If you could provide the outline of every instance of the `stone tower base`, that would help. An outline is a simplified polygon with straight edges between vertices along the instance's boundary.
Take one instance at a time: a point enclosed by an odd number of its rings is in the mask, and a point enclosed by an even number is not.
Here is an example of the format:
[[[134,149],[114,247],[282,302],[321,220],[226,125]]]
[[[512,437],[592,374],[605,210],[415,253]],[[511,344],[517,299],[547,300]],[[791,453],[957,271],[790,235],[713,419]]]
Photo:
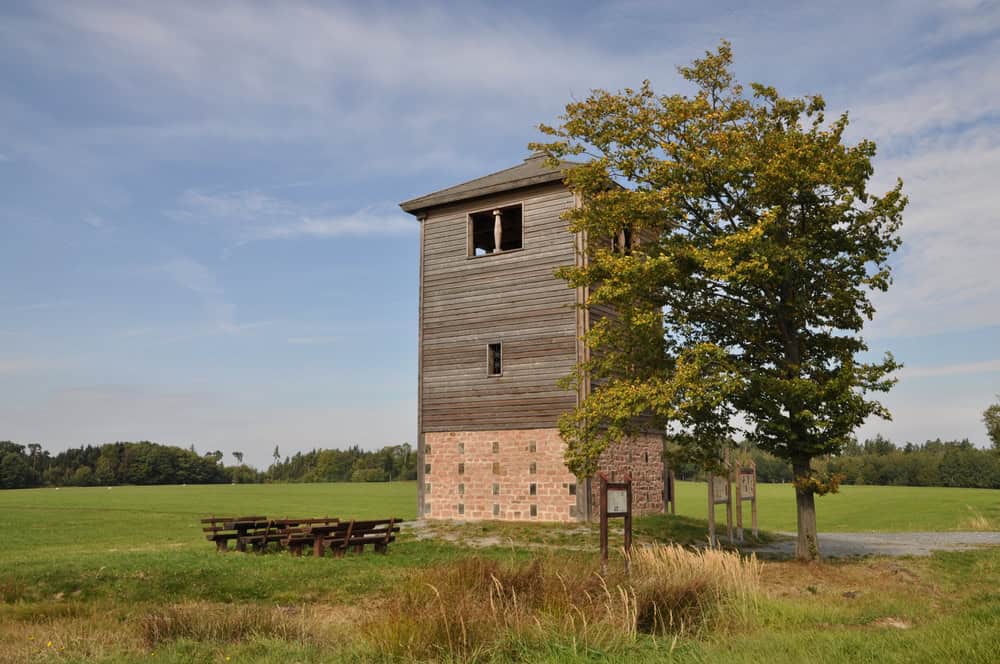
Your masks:
[[[556,429],[516,430],[456,432],[429,432],[424,434],[423,517],[432,519],[574,521],[597,515],[597,481],[579,480],[566,467],[564,461],[565,445]],[[633,481],[633,508],[636,514],[661,512],[664,508],[662,445],[660,436],[645,435],[608,449],[600,458],[599,468],[613,480],[620,480],[630,471]]]

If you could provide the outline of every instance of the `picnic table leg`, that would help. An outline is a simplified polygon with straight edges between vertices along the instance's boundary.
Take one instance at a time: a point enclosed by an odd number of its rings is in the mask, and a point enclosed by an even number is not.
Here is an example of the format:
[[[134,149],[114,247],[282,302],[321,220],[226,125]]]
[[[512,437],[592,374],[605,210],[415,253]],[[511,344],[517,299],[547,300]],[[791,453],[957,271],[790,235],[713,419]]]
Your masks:
[[[246,552],[246,543],[243,537],[247,534],[247,529],[243,528],[237,530],[238,536],[236,542],[236,550],[240,552]]]
[[[322,537],[317,536],[314,540],[314,557],[323,557],[325,552],[324,543]]]
[[[223,538],[215,539],[216,546],[217,548],[217,552],[223,553],[228,551],[228,545],[227,540]]]

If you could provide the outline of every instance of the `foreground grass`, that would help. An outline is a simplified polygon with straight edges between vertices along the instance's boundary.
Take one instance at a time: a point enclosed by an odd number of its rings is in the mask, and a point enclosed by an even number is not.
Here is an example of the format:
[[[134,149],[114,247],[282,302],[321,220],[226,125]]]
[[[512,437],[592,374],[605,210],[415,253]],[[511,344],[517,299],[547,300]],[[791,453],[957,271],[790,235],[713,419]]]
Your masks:
[[[1000,549],[938,554],[928,559],[879,559],[809,566],[788,562],[762,562],[757,600],[734,620],[715,621],[702,630],[651,629],[635,632],[612,621],[626,616],[613,585],[623,579],[614,565],[607,595],[592,576],[597,561],[590,554],[527,554],[509,549],[471,552],[454,547],[437,562],[416,566],[404,547],[383,557],[311,560],[307,569],[299,569],[299,594],[286,600],[190,601],[165,593],[149,600],[123,602],[104,596],[68,595],[0,604],[0,662],[53,661],[139,662],[152,658],[167,662],[282,661],[408,661],[412,655],[448,662],[449,651],[459,655],[453,661],[576,661],[831,662],[994,661],[1000,638]],[[477,634],[464,649],[447,645],[447,632],[432,642],[438,649],[400,638],[410,632],[413,638],[451,628],[454,644],[461,640],[463,615],[465,634]],[[251,568],[266,568],[273,561],[292,566],[297,561],[287,556],[220,556],[206,551],[206,560],[247,561]],[[561,570],[568,587],[539,595],[538,564]],[[543,598],[564,593],[583,606],[576,622]],[[456,594],[495,574],[507,593]],[[372,567],[394,568],[394,580],[372,580]],[[493,620],[482,618],[489,601],[506,602]],[[332,588],[344,585],[354,589],[349,599]],[[337,570],[336,576],[316,575],[323,567]],[[611,619],[600,619],[606,601]],[[597,600],[589,606],[583,601],[588,593]]]
[[[589,588],[595,568],[596,535],[592,527],[481,523],[433,528],[428,540],[405,532],[386,556],[367,555],[336,560],[284,555],[217,555],[200,534],[199,515],[258,512],[274,515],[413,516],[413,483],[369,485],[342,484],[132,488],[0,491],[0,662],[149,661],[201,662],[250,661],[386,661],[407,659],[374,638],[380,617],[406,592],[425,592],[474,559],[478,569],[509,569],[516,577],[540,560],[566,578],[576,573],[570,589]],[[463,661],[818,661],[993,661],[1000,639],[1000,548],[902,560],[876,559],[808,566],[787,562],[764,562],[752,616],[738,623],[713,623],[709,630],[643,632],[609,628],[589,612],[586,623],[550,620],[559,611],[540,601],[522,616],[524,627],[500,635],[502,647],[461,651]],[[988,519],[998,519],[998,492],[884,487],[845,487],[843,495],[820,500],[820,523],[823,530],[957,530],[972,506]],[[640,541],[700,542],[704,536],[704,485],[680,483],[679,517],[659,516],[637,520]],[[761,527],[776,530],[794,527],[790,486],[761,486]],[[432,605],[423,594],[404,613],[423,620]]]

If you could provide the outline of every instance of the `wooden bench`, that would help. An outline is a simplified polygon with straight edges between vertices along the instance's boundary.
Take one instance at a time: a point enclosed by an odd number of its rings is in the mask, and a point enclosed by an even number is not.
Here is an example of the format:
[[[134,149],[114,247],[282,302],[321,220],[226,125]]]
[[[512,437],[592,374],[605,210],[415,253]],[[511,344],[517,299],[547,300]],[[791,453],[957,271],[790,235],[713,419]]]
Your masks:
[[[339,518],[329,517],[294,519],[287,518],[281,519],[268,520],[262,527],[258,526],[255,530],[249,532],[238,540],[245,550],[248,544],[256,553],[264,553],[269,543],[276,543],[279,547],[283,546],[289,535],[302,532],[312,525],[332,526],[339,523]]]
[[[240,548],[239,539],[247,534],[251,528],[251,524],[266,521],[266,517],[260,516],[226,517],[214,517],[204,518],[200,521],[203,526],[202,530],[205,534],[207,540],[215,542],[217,551],[223,552],[228,550],[228,541],[237,540],[237,550],[246,550]]]
[[[305,546],[312,545],[314,556],[322,557],[328,548],[336,557],[342,557],[348,549],[360,554],[366,545],[372,545],[376,552],[385,554],[389,544],[395,540],[395,535],[400,529],[397,524],[402,520],[393,518],[381,520],[353,520],[336,524],[312,525],[295,532],[290,532],[284,542],[293,555],[300,556]]]

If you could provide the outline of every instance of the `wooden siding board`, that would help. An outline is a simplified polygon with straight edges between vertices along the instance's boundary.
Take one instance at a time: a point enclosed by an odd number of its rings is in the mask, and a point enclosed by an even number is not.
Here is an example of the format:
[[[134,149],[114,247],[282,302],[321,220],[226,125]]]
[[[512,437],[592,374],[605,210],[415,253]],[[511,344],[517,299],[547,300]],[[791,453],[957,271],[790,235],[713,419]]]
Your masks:
[[[430,211],[422,223],[421,382],[421,431],[449,431],[555,427],[559,415],[575,406],[576,392],[559,389],[557,381],[571,371],[576,361],[575,291],[553,275],[558,267],[575,263],[574,238],[560,214],[574,203],[573,195],[559,183]],[[520,250],[482,257],[468,257],[467,213],[517,203],[523,204],[524,244]],[[503,376],[486,375],[486,344],[500,340],[503,344]]]

